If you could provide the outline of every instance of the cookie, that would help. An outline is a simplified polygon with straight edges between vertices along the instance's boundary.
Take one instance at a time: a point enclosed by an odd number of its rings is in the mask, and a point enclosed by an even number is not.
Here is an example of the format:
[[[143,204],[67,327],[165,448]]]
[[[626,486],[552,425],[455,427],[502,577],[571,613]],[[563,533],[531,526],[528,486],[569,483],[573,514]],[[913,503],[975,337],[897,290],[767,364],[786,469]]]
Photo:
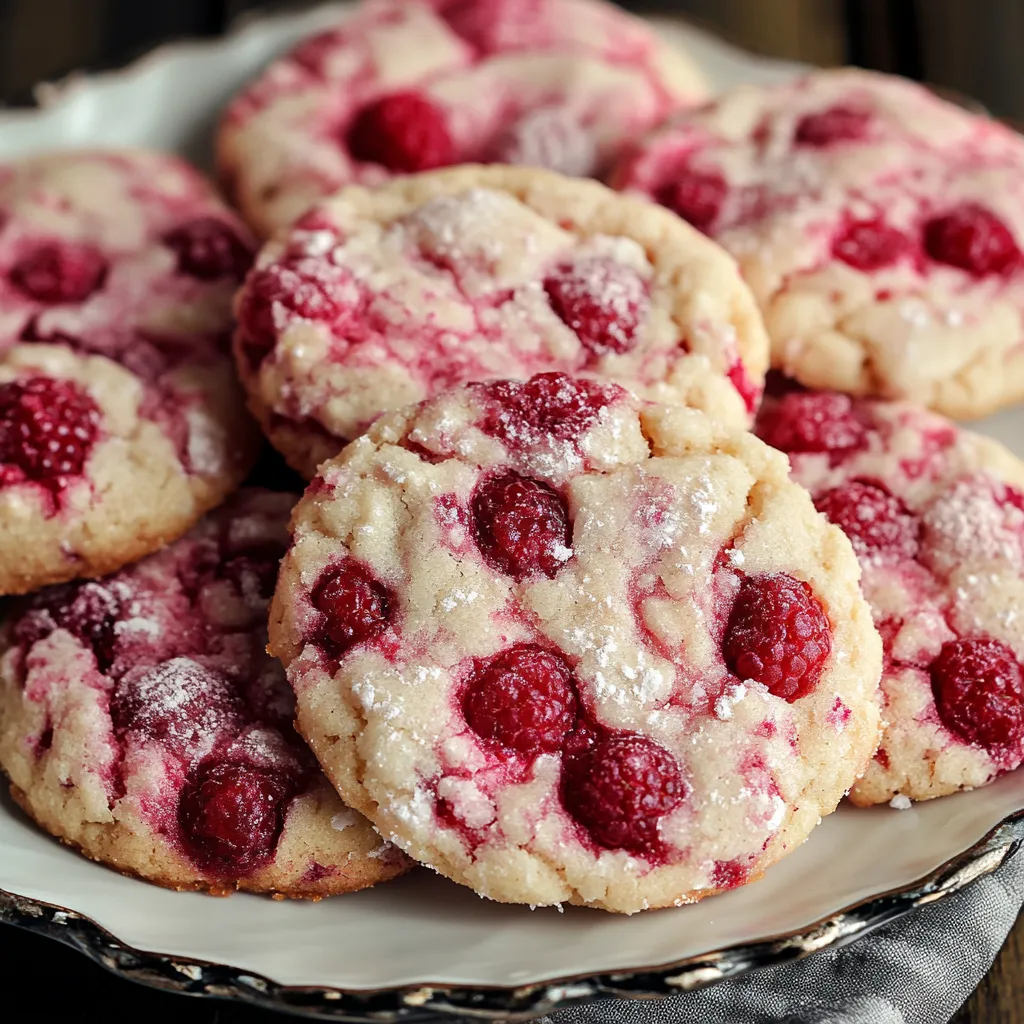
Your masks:
[[[773,348],[773,364],[808,387],[915,402],[956,418],[972,418],[1024,399],[1024,258],[1024,139],[1002,125],[952,105],[909,81],[855,70],[833,70],[767,88],[742,87],[654,132],[614,174],[617,186],[656,197],[720,242],[737,257],[764,313]]]
[[[174,157],[138,151],[56,153],[0,168],[0,593],[23,593],[49,583],[110,572],[174,539],[240,484],[258,451],[258,432],[247,414],[230,358],[231,299],[253,257],[247,232],[198,174]]]
[[[675,108],[705,96],[704,79],[686,55],[661,44],[643,22],[598,0],[371,0],[331,30],[306,41],[273,65],[232,102],[223,120],[218,138],[218,163],[226,185],[253,229],[265,236],[290,223],[316,201],[350,183],[377,185],[393,176],[467,162],[525,163],[579,176],[598,175],[612,163],[625,141],[661,122]]]
[[[502,381],[470,385],[385,417],[323,468],[293,514],[293,545],[283,562],[270,617],[271,650],[283,661],[298,701],[297,725],[343,798],[416,859],[494,900],[542,905],[566,901],[621,912],[685,903],[750,881],[799,844],[851,786],[878,745],[881,645],[858,586],[859,569],[847,539],[815,511],[806,492],[788,479],[785,459],[748,433],[719,425],[696,410],[638,402],[615,385],[545,373],[525,383]]]
[[[342,804],[291,725],[294,701],[280,665],[265,653],[267,606],[287,537],[286,523],[295,498],[284,493],[242,491],[169,548],[102,580],[57,586],[11,604],[0,639],[0,759],[18,804],[46,830],[113,868],[170,887],[223,894],[237,889],[316,898],[362,888],[401,873],[409,862]]]
[[[305,215],[293,229],[265,247],[239,299],[236,356],[252,407],[273,443],[306,478],[382,412],[416,402],[458,383],[502,376],[525,378],[538,371],[553,370],[610,378],[651,399],[691,404],[731,423],[747,425],[759,399],[768,358],[768,343],[755,303],[731,259],[722,250],[656,204],[615,194],[603,185],[530,168],[468,166],[406,177],[374,190],[351,186]]]
[[[876,757],[850,795],[861,806],[905,797],[916,801],[986,784],[1024,761],[1024,686],[1021,663],[1024,653],[1024,465],[998,443],[960,428],[940,416],[907,403],[860,399],[830,392],[797,392],[765,400],[757,430],[767,442],[789,453],[793,478],[810,491],[819,510],[847,533],[861,561],[863,590],[883,639],[885,656],[882,683],[885,731]]]

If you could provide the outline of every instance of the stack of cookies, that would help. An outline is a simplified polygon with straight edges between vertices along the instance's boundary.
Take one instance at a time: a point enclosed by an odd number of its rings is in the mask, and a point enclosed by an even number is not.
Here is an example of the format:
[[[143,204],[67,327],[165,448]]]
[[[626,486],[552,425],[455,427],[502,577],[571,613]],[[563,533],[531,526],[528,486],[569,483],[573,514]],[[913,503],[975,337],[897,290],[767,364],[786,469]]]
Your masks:
[[[1024,399],[1024,140],[909,83],[856,71],[820,72],[781,86],[741,89],[708,102],[698,69],[626,14],[592,0],[369,0],[335,29],[302,43],[231,102],[218,133],[219,172],[239,217],[177,158],[141,152],[55,154],[0,168],[0,592],[9,594],[0,631],[0,758],[16,800],[41,826],[103,862],[164,885],[223,893],[237,888],[315,898],[386,881],[420,862],[492,899],[538,906],[570,902],[626,913],[689,902],[748,883],[801,843],[841,799],[898,806],[986,783],[1024,760],[1024,467],[1006,450],[951,423]],[[256,467],[260,430],[292,469]]]

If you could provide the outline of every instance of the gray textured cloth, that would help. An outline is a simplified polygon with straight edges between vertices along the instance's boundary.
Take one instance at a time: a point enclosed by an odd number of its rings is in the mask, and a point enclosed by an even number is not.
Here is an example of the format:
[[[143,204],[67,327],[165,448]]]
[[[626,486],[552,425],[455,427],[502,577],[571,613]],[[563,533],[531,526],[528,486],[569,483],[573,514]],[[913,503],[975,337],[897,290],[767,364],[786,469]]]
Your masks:
[[[967,998],[990,967],[1024,903],[1024,854],[1022,850],[995,872],[944,901],[923,908],[876,931],[845,948],[818,953],[801,962],[759,970],[742,977],[660,1002],[605,1001],[558,1012],[537,1024],[764,1024],[781,1021],[797,1024],[945,1024]]]

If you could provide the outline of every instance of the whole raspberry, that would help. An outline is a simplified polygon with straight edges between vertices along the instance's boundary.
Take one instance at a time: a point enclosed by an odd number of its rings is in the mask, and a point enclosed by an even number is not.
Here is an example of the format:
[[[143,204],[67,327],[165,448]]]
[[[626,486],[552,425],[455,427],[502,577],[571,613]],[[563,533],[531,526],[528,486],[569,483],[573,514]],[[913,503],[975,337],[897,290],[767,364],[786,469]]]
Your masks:
[[[328,570],[312,591],[312,604],[323,616],[318,632],[321,639],[326,640],[335,656],[340,657],[352,647],[380,636],[388,626],[393,605],[393,599],[386,587],[375,579],[367,568],[350,559],[335,568]]]
[[[661,847],[658,831],[659,821],[682,803],[687,791],[678,764],[671,754],[656,742],[642,735],[615,734],[599,740],[583,754],[568,761],[563,772],[562,795],[567,812],[587,830],[595,842],[608,849],[622,849],[640,855],[657,856]]]
[[[867,431],[855,414],[853,401],[848,396],[831,392],[797,392],[786,393],[774,406],[766,405],[758,421],[757,434],[770,446],[787,453],[828,453],[834,456],[841,456],[864,446]]]
[[[15,466],[30,480],[52,486],[61,486],[66,477],[81,475],[99,431],[100,410],[94,400],[72,382],[44,377],[34,377],[0,384],[0,462]]]
[[[619,354],[630,350],[638,341],[638,332],[647,315],[649,304],[647,285],[635,270],[609,257],[593,256],[558,266],[544,280],[543,284],[553,311],[575,333],[584,347],[596,355]]]
[[[582,378],[574,378],[558,371],[535,375],[527,381],[499,381],[475,386],[491,406],[480,425],[484,431],[499,438],[508,446],[518,450],[542,443],[549,438],[564,441],[575,441],[595,423],[606,408],[626,393],[615,385],[604,384]]]
[[[856,481],[852,481],[827,491],[815,500],[816,508],[847,535],[858,557],[876,560],[914,559],[919,547],[920,521],[908,510],[903,501],[878,484]]]
[[[577,705],[571,668],[560,655],[534,645],[521,645],[502,652],[477,668],[463,698],[463,708],[467,724],[484,740],[499,747],[530,757],[559,751],[575,722]]]
[[[439,168],[456,162],[455,146],[449,133],[444,111],[419,92],[393,92],[360,111],[348,131],[347,138],[348,149],[356,160],[378,164],[393,172],[409,173]]]
[[[214,217],[198,217],[175,228],[163,236],[162,242],[176,253],[178,271],[202,280],[213,280],[223,277],[230,276],[240,280],[245,274],[252,262],[252,254],[249,248],[229,225]]]
[[[783,572],[744,578],[729,617],[723,643],[723,653],[727,667],[740,679],[761,682],[776,696],[792,702],[810,693],[819,681],[832,647],[832,631],[827,616],[808,585]]]
[[[14,264],[9,273],[10,282],[27,297],[40,302],[55,304],[82,302],[103,286],[108,270],[107,261],[98,249],[86,244],[62,241],[40,244],[24,255]]]
[[[892,264],[910,250],[909,240],[898,230],[889,226],[879,218],[870,220],[854,221],[847,226],[843,232],[834,239],[832,249],[834,255],[843,262],[861,271],[873,271]]]
[[[121,603],[114,591],[100,583],[87,581],[48,587],[28,597],[22,616],[14,624],[14,635],[17,642],[27,647],[48,636],[56,629],[67,630],[93,651],[99,671],[105,672],[112,666],[115,657],[117,637],[115,628],[121,614]]]
[[[1014,653],[1005,643],[989,638],[972,638],[946,642],[930,668],[932,687],[940,720],[951,731],[966,742],[979,745],[1008,768],[1020,762],[1024,741],[1024,684],[1021,666]]]
[[[839,105],[826,110],[808,114],[802,117],[798,123],[794,135],[795,143],[815,147],[825,147],[837,142],[861,139],[866,135],[871,116],[868,112]]]
[[[659,189],[656,195],[657,201],[702,232],[707,233],[719,216],[723,204],[728,193],[728,186],[723,176],[717,172],[703,172],[683,168],[672,181]]]
[[[223,875],[245,875],[262,866],[271,859],[283,826],[284,806],[294,793],[294,783],[281,773],[245,764],[213,760],[201,764],[181,794],[178,810],[178,819],[186,852],[204,870]]]
[[[508,472],[501,476],[491,478],[480,485],[473,496],[472,509],[477,544],[486,561],[496,569],[520,580],[538,574],[553,577],[571,556],[571,535],[568,510],[565,500],[546,483]]]
[[[997,216],[980,204],[967,203],[927,222],[924,228],[924,247],[929,256],[935,261],[959,268],[977,276],[1004,273],[1018,265],[1021,259],[1021,252],[1011,232]]]
[[[241,293],[239,319],[244,348],[253,366],[258,366],[276,345],[279,334],[295,319],[324,323],[337,333],[344,333],[351,326],[361,304],[361,295],[358,285],[346,269],[314,258],[289,256],[284,259],[252,273],[247,280]]]
[[[130,671],[120,678],[111,700],[109,712],[119,735],[131,731],[138,736],[162,742],[179,754],[203,742],[210,743],[242,722],[240,701],[227,679],[187,657],[177,657],[143,670]]]

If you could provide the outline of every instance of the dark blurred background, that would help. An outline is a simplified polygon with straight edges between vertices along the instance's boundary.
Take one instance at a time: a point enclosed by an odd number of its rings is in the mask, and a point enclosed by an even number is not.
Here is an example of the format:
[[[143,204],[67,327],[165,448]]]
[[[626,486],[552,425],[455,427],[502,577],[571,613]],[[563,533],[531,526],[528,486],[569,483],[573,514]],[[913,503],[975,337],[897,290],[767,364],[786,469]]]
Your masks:
[[[1024,36],[1024,2],[1020,0],[645,0],[624,3],[637,11],[686,16],[755,51],[822,64],[853,63],[899,73],[952,88],[979,100],[1000,116],[1024,119],[1024,62],[1020,58]],[[309,5],[301,0],[127,0],[0,0],[0,102],[26,102],[36,81],[58,78],[76,68],[95,69],[123,63],[164,40],[218,34],[238,16],[252,9]]]

